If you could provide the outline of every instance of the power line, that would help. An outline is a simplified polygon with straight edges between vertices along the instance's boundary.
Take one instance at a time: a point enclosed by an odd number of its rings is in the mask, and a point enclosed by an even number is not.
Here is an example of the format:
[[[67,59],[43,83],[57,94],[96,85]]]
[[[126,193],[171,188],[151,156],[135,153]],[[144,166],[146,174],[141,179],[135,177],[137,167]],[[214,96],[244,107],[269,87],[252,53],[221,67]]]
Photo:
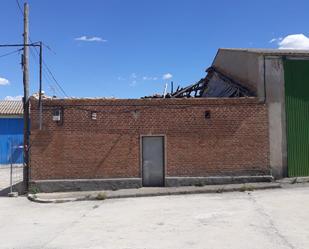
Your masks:
[[[0,47],[24,47],[24,46],[28,47],[32,47],[39,46],[37,43],[36,41],[36,43],[26,44],[0,44]]]
[[[50,81],[54,81],[56,83],[55,86],[57,87],[52,87],[51,84],[49,84],[52,89],[57,90],[60,94],[61,96],[61,94],[66,97],[68,97],[68,96],[61,86],[60,85],[52,74],[50,70],[48,68],[44,60],[42,60],[43,64],[46,67],[43,67],[43,71],[46,73],[44,74],[43,75],[46,80],[47,78],[48,77]],[[34,55],[32,50],[31,49],[33,57],[35,57],[35,53]],[[33,50],[37,52],[37,50],[35,49]]]
[[[14,54],[21,51],[22,50],[24,49],[18,49],[13,51],[0,55],[0,58]]]
[[[17,5],[21,15],[22,15],[22,17],[24,16],[23,9],[21,7],[19,0],[16,0]],[[34,61],[38,62],[37,61],[35,57],[35,54],[33,52],[31,48],[30,49],[30,53],[32,57],[34,60]],[[43,76],[45,79],[48,85],[52,88],[53,88],[49,82],[49,78],[48,80],[45,74]],[[45,71],[44,68],[43,70]],[[29,39],[30,41],[30,38]]]
[[[64,96],[69,97],[60,84],[56,79],[54,75],[51,71],[51,70],[48,66],[44,59],[42,59],[43,64],[46,69],[44,70],[44,68],[42,69],[46,72],[46,70],[47,70],[48,74],[50,75],[52,79],[60,90]],[[23,16],[23,11],[19,2],[19,0],[16,0],[17,5],[19,10],[20,10],[21,15]],[[36,47],[32,48],[31,46],[30,49],[31,52],[33,48],[37,55],[39,55],[38,51],[37,51]],[[49,50],[53,52],[50,47],[44,44],[44,46],[48,48]],[[33,43],[30,37],[29,35],[29,39],[31,43]]]
[[[51,71],[44,59],[42,61],[47,71],[52,78],[53,80],[56,84],[62,93],[67,97],[69,97],[61,86],[59,82],[57,80],[54,75]],[[33,48],[37,55],[39,55],[39,54],[36,48]],[[33,43],[30,37],[29,39],[31,43]]]
[[[19,1],[20,0],[16,0],[17,5],[19,10],[21,11],[19,12],[23,15],[22,16],[24,15],[23,9],[22,9],[20,4]]]
[[[51,52],[55,55],[56,55],[56,53],[53,49],[52,50],[50,46],[42,42],[43,46],[45,47]]]
[[[47,75],[45,68],[43,68],[43,69],[45,73],[46,74],[43,74],[44,79],[45,79],[47,84],[48,84],[51,89],[56,90],[57,90],[57,91],[61,96],[61,92],[56,88],[52,86],[52,83],[50,83],[51,79],[49,75],[48,73]],[[30,49],[30,54],[36,63],[38,63],[37,58],[36,58],[34,53],[33,50]]]
[[[58,82],[53,74],[49,68],[44,60],[42,60],[43,62],[43,64],[51,76],[52,78],[55,82],[63,94],[67,97],[69,97],[61,86]]]

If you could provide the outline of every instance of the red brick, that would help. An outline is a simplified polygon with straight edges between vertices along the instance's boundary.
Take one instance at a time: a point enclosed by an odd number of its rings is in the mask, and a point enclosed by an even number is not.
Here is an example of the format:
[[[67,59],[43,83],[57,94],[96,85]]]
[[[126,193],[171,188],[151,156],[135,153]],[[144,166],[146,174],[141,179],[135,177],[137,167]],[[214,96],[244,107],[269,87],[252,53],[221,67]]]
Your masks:
[[[58,179],[118,178],[125,177],[141,177],[140,156],[140,135],[150,135],[162,134],[166,135],[166,176],[211,176],[254,175],[269,174],[269,158],[267,106],[254,98],[224,99],[96,99],[43,100],[43,130],[38,130],[38,117],[37,100],[31,98],[31,135],[30,139],[31,147],[31,180]],[[64,112],[63,124],[59,125],[52,120],[52,109],[62,105]],[[97,111],[97,120],[91,120],[91,111]],[[205,110],[210,111],[211,119],[205,119]]]

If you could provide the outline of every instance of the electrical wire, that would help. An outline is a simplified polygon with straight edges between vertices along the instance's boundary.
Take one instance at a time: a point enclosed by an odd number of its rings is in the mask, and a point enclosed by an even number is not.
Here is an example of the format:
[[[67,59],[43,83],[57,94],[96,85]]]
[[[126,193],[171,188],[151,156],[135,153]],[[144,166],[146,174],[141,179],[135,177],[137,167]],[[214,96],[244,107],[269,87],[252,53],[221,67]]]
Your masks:
[[[16,1],[18,8],[20,11],[23,17],[24,13],[19,2],[19,0],[16,0]]]
[[[57,86],[57,87],[62,93],[65,97],[69,97],[67,93],[65,92],[63,88],[58,81],[47,64],[44,59],[42,59],[43,65],[44,66],[43,69],[45,72],[46,73],[50,75],[52,79],[55,83]],[[16,0],[16,1],[18,8],[19,9],[22,16],[24,15],[24,13],[19,2],[19,0]],[[38,52],[36,47],[30,47],[30,52],[33,48],[34,50],[39,57],[39,52]],[[45,48],[46,47],[55,54],[55,52],[51,50],[52,49],[48,46],[44,44]],[[30,37],[29,35],[29,39],[31,43],[33,43]],[[46,69],[46,70],[44,69],[45,67]]]
[[[87,112],[94,112],[111,115],[116,115],[129,113],[136,112],[140,112],[149,110],[154,109],[163,109],[167,110],[174,109],[179,109],[183,110],[194,107],[198,108],[202,108],[206,105],[204,104],[199,104],[192,106],[193,105],[184,104],[177,106],[160,105],[142,106],[129,105],[130,109],[118,110],[104,110],[96,109],[98,108],[93,109],[90,107],[108,107],[112,106],[115,107],[115,105],[114,104],[108,105],[100,105],[90,104],[85,106],[90,108],[84,108],[79,106],[84,106],[86,105],[65,105],[61,106],[64,110],[68,109]],[[45,105],[43,109],[43,110],[47,111],[48,110],[52,110],[60,106],[55,103],[55,105]],[[120,105],[116,107],[123,107],[127,108],[129,106],[124,106]]]
[[[48,73],[56,84],[64,96],[69,97],[67,93],[64,90],[60,84],[57,80],[54,75],[51,71],[51,70],[48,66],[44,59],[42,59],[43,65],[43,70],[45,66]],[[39,53],[36,48],[37,47],[31,47],[30,50],[33,49],[39,57]],[[29,38],[30,42],[33,43],[30,37]]]
[[[43,70],[46,72],[50,75],[52,79],[56,84],[58,88],[62,93],[65,97],[69,97],[67,93],[64,90],[60,84],[57,80],[54,75],[51,71],[44,59],[42,59],[43,65],[43,67],[44,65]],[[32,48],[36,53],[37,56],[39,56],[39,52],[38,52],[36,47],[30,47],[30,51]],[[29,38],[30,42],[33,43],[30,37]]]
[[[55,55],[56,55],[56,53],[53,49],[52,50],[50,46],[42,42],[42,45],[45,47],[51,52]]]
[[[19,52],[24,49],[18,49],[13,51],[0,55],[0,58],[14,54]]]
[[[52,83],[50,83],[51,79],[50,79],[48,74],[46,73],[44,74],[43,75],[43,76],[47,84],[48,84],[51,89],[56,90],[57,90],[57,91],[61,96],[61,92],[58,90],[59,89],[54,87],[53,88]],[[39,65],[39,62],[38,62],[36,57],[33,51],[30,48],[30,54],[35,62]],[[46,72],[44,67],[43,70],[44,71]]]

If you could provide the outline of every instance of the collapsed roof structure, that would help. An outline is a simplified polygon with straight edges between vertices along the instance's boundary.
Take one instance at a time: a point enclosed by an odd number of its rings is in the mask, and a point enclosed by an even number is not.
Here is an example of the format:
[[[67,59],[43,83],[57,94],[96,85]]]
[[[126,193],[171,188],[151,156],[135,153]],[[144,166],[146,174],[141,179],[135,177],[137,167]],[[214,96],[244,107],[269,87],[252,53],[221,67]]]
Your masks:
[[[168,93],[165,95],[161,95],[147,96],[144,98],[196,98],[219,97],[249,97],[255,94],[248,89],[232,79],[220,72],[219,70],[212,66],[206,70],[207,74],[206,77],[201,79],[197,82],[191,85],[181,88],[179,86],[175,92]]]

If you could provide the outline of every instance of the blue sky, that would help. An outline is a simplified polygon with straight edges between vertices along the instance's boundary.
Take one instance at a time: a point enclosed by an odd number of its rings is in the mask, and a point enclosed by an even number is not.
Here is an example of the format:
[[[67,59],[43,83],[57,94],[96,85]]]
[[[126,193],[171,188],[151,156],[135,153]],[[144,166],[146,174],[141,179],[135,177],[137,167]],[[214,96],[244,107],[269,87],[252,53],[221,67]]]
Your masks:
[[[67,0],[29,0],[30,8],[30,36],[33,41],[44,41],[54,52],[44,48],[44,59],[58,81],[69,96],[80,97],[101,97],[134,98],[163,92],[165,82],[174,81],[174,85],[184,86],[195,82],[206,75],[204,71],[211,63],[219,47],[265,48],[276,48],[284,43],[300,45],[307,49],[309,30],[308,1],[278,1],[274,0],[238,1],[219,0],[215,1],[198,0]],[[20,65],[19,53],[0,58],[0,99],[10,96],[22,95],[22,73]],[[15,0],[1,0],[0,31],[1,29],[0,43],[22,43],[22,17]],[[38,90],[38,59],[30,57],[30,76],[31,93]],[[53,80],[45,73],[43,82],[45,92],[49,95],[55,94],[62,97]],[[0,56],[13,50],[0,48]],[[294,34],[304,34],[304,36],[291,37]],[[24,0],[19,0],[22,5]]]

